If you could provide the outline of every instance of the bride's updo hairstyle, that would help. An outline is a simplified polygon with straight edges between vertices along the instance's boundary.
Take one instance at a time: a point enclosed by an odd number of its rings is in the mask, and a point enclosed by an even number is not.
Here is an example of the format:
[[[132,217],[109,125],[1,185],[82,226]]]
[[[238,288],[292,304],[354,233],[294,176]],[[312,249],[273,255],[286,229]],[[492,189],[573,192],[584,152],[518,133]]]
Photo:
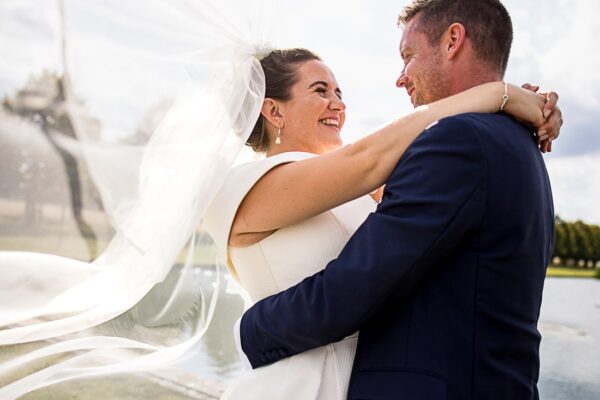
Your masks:
[[[300,48],[293,49],[281,49],[275,50],[270,53],[260,61],[264,71],[266,87],[265,98],[270,98],[281,101],[286,101],[291,98],[290,89],[298,80],[296,73],[298,68],[302,63],[313,60],[323,61],[319,56],[308,50]],[[266,120],[261,114],[251,134],[246,143],[249,146],[256,152],[264,153],[268,150],[269,144],[269,139],[266,130]]]

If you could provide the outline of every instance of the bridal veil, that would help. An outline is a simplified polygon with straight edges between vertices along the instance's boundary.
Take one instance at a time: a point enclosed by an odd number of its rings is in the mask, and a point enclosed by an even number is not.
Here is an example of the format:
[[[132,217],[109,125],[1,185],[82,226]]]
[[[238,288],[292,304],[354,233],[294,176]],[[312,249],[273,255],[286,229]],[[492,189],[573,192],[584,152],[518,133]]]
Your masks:
[[[91,262],[42,253],[0,251],[0,346],[15,348],[32,343],[0,363],[0,399],[14,398],[43,386],[79,377],[152,368],[174,361],[191,348],[205,332],[214,310],[217,291],[203,292],[201,279],[218,279],[218,268],[200,270],[193,265],[215,263],[211,244],[198,229],[206,209],[246,141],[261,111],[265,82],[258,58],[269,51],[267,38],[273,10],[265,1],[255,0],[154,0],[100,1],[66,0],[55,2],[20,2],[19,7],[51,7],[62,20],[63,72],[61,79],[62,108],[75,136],[63,135],[57,126],[47,125],[47,135],[60,150],[83,159],[100,195],[103,207],[116,233],[104,251]],[[159,121],[145,144],[126,144],[119,138],[132,129],[131,120],[158,101],[162,105]],[[165,281],[183,248],[187,248],[175,279]],[[89,114],[103,115],[99,124]]]

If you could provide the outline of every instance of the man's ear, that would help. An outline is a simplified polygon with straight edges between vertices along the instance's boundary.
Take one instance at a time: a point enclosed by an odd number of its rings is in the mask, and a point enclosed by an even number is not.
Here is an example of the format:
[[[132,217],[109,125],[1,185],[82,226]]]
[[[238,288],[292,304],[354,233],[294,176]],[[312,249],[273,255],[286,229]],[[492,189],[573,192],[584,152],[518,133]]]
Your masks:
[[[270,124],[276,127],[282,127],[283,123],[283,116],[281,112],[280,106],[276,100],[270,98],[266,98],[263,103],[261,110],[261,114],[265,117]]]
[[[466,38],[466,29],[462,24],[458,23],[453,23],[444,34],[442,39],[444,46],[444,50],[446,53],[448,60],[453,60],[460,52],[463,48]]]

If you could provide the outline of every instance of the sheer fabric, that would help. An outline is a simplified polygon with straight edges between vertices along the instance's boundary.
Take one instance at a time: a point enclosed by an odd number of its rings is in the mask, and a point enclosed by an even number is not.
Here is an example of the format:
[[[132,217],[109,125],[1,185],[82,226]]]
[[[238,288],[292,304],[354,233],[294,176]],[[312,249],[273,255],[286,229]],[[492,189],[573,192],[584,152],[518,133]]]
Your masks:
[[[62,149],[83,158],[101,195],[102,203],[116,234],[104,252],[90,263],[49,254],[0,251],[0,346],[34,343],[36,350],[21,352],[0,364],[0,398],[14,398],[38,388],[77,377],[153,368],[175,360],[192,347],[204,333],[214,311],[217,292],[203,293],[201,280],[210,275],[219,279],[212,241],[197,230],[206,209],[219,188],[257,120],[264,95],[264,75],[258,59],[269,51],[267,38],[271,7],[258,0],[198,1],[177,0],[99,1],[61,1],[64,26],[65,61],[63,82],[65,112],[77,138],[71,138],[51,128],[49,134]],[[130,130],[138,109],[143,109],[162,99],[163,116],[145,145],[119,145],[119,138]],[[166,279],[185,243],[189,244],[184,264],[173,279]],[[218,274],[203,274],[194,266],[200,262]],[[89,118],[90,110],[103,117],[101,128]],[[22,371],[34,363],[36,371],[24,376]],[[89,68],[92,63],[102,63],[103,70]],[[128,94],[120,97],[115,92]]]

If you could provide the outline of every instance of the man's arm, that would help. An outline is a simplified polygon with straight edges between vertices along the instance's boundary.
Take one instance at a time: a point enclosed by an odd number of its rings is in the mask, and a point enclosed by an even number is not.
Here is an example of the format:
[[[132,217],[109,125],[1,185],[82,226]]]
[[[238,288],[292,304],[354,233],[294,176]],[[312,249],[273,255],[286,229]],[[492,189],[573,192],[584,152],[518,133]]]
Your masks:
[[[387,183],[384,198],[376,213],[371,214],[350,240],[337,259],[329,263],[325,269],[287,290],[258,302],[243,315],[240,328],[242,348],[255,368],[310,349],[340,340],[358,330],[390,296],[403,296],[410,292],[427,272],[440,261],[444,254],[452,250],[465,234],[479,225],[485,204],[485,163],[477,134],[463,118],[454,117],[441,121],[422,134],[407,151]]]

